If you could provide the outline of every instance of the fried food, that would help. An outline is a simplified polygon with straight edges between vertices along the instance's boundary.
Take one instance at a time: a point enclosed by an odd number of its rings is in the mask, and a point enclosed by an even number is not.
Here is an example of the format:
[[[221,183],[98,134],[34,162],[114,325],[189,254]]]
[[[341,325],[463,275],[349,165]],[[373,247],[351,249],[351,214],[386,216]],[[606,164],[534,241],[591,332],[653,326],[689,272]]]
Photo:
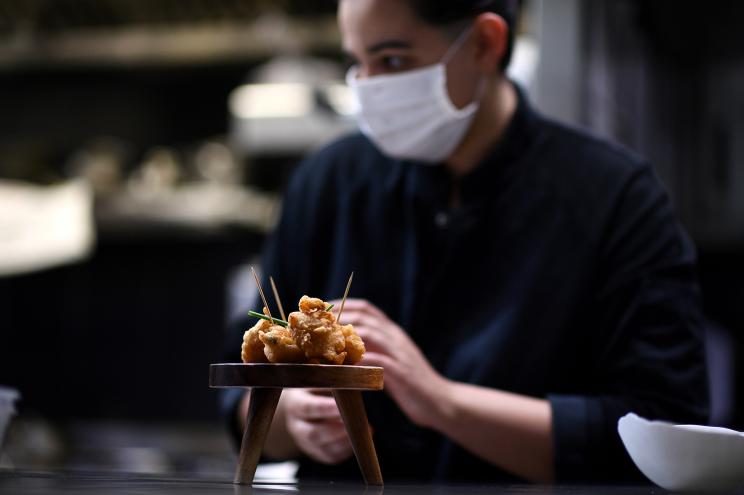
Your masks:
[[[263,352],[270,363],[289,363],[302,362],[304,357],[304,353],[297,345],[288,329],[278,325],[272,325],[269,330],[259,335],[259,339],[264,345]]]
[[[361,360],[365,352],[363,340],[356,334],[352,325],[339,325],[331,312],[326,310],[328,304],[320,299],[303,296],[299,303],[299,311],[289,314],[288,328],[261,318],[251,329],[245,332],[240,356],[245,363],[298,363],[321,364],[355,364]],[[268,311],[265,307],[263,313],[268,316]]]
[[[339,325],[336,323],[335,325],[339,326],[344,336],[345,342],[345,351],[347,354],[344,364],[355,364],[362,359],[366,350],[364,343],[360,336],[354,331],[354,327],[351,325]]]
[[[355,332],[352,325],[339,325],[330,311],[326,311],[327,303],[320,299],[303,296],[300,301],[299,306],[300,311],[291,313],[288,319],[289,329],[309,363],[330,364],[354,364],[360,361],[365,351],[363,342]]]
[[[259,338],[260,334],[263,330],[271,325],[268,321],[262,320],[258,320],[258,322],[251,328],[244,333],[243,340],[241,347],[241,360],[245,363],[265,363],[269,361],[264,353],[264,345]]]
[[[296,344],[289,331],[280,325],[272,323],[266,320],[260,319],[252,328],[245,332],[241,349],[241,358],[244,363],[258,363],[299,362],[303,360],[304,355]],[[263,313],[268,316],[268,310],[264,308]]]
[[[300,301],[299,306],[300,311],[291,313],[288,318],[290,332],[300,348],[304,352],[307,362],[318,364],[343,364],[347,354],[345,350],[345,337],[331,312],[325,311],[326,303],[320,299],[303,296]]]

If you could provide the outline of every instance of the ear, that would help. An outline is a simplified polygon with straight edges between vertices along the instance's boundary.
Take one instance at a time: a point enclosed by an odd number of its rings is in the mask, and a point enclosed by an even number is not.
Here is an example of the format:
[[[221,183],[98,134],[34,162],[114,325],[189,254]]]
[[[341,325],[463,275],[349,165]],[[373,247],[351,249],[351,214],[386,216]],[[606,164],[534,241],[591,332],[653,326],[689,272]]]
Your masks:
[[[483,71],[488,74],[493,74],[501,71],[500,64],[506,53],[508,44],[509,32],[509,27],[506,21],[500,15],[493,13],[483,13],[477,17],[474,24],[475,38],[477,45],[477,61]]]

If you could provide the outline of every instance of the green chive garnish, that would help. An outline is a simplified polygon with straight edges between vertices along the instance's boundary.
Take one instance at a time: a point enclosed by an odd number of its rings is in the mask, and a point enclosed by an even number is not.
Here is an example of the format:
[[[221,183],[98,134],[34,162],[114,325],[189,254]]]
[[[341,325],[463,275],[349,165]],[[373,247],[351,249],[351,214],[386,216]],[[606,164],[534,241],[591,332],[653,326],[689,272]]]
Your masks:
[[[271,318],[263,314],[252,311],[248,311],[249,315],[258,318],[277,324],[281,326],[285,327],[289,326],[287,322],[278,318]]]
[[[258,318],[268,321],[272,322],[281,326],[286,327],[288,326],[288,322],[278,318],[271,318],[261,313],[253,311],[248,311],[249,315]],[[335,305],[331,304],[326,308],[326,311],[330,311]]]

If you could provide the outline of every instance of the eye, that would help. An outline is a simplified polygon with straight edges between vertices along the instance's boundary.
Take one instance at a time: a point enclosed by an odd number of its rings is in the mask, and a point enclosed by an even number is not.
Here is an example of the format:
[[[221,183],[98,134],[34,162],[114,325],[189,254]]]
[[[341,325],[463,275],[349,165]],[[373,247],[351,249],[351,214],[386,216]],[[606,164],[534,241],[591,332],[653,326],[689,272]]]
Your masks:
[[[388,56],[383,56],[380,60],[381,67],[385,70],[392,71],[397,71],[404,70],[406,67],[408,62],[406,58],[398,55],[386,55]]]

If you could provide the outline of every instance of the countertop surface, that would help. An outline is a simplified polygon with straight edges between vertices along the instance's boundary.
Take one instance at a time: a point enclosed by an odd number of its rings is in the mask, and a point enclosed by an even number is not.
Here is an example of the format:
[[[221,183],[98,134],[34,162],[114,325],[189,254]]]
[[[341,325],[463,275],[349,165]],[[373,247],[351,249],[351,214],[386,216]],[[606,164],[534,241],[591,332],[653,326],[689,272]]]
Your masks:
[[[283,484],[265,483],[248,486],[233,485],[231,480],[206,479],[196,478],[157,477],[144,475],[71,472],[58,472],[54,473],[0,470],[0,493],[49,494],[91,493],[102,494],[177,494],[182,495],[197,494],[265,494],[294,493],[325,494],[329,493],[346,494],[442,494],[446,493],[465,494],[527,494],[576,495],[593,494],[616,495],[655,494],[667,493],[663,490],[650,486],[541,486],[519,485],[440,485],[390,484],[383,487],[366,487],[362,484],[342,483],[313,483]]]

